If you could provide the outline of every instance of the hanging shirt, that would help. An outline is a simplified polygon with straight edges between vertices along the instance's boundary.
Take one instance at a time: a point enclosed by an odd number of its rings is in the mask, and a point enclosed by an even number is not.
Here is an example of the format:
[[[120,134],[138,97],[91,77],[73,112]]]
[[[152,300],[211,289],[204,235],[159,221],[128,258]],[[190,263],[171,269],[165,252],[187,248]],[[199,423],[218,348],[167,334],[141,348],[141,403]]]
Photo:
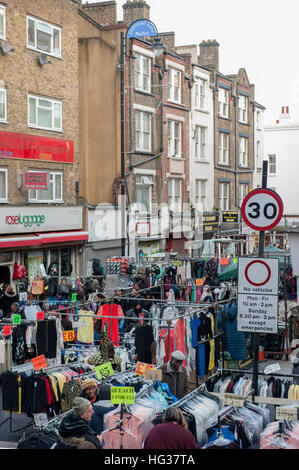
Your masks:
[[[114,346],[119,346],[119,318],[102,318],[102,331],[103,331],[105,323],[108,323],[108,334],[109,338],[113,343]],[[125,317],[121,306],[117,304],[105,304],[100,307],[97,313],[98,318],[105,317]]]
[[[93,319],[91,315],[94,315],[92,311],[80,310],[79,311],[79,319],[80,317],[79,323],[84,322],[86,326],[79,326],[77,334],[77,340],[83,343],[89,344],[93,343],[94,337],[94,330]]]

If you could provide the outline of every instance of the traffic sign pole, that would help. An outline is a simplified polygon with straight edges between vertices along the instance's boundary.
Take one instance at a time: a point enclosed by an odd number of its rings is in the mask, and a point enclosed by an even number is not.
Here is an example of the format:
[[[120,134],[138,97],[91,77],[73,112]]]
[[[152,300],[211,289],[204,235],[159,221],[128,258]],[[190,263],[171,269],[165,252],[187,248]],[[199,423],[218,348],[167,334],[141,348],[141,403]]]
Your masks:
[[[253,375],[253,382],[254,396],[258,395],[258,373],[259,357],[260,335],[259,333],[254,333],[254,352]],[[258,258],[264,258],[265,238],[265,232],[260,230],[259,235],[259,241]],[[262,184],[262,188],[265,189],[267,188],[268,161],[264,160],[263,163]]]

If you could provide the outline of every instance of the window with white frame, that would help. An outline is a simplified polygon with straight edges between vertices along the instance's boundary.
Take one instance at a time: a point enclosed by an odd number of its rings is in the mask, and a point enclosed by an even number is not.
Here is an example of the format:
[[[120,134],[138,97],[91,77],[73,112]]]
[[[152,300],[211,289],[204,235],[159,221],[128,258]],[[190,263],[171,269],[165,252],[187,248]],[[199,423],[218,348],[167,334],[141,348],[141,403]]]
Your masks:
[[[168,180],[168,203],[169,209],[175,212],[180,212],[181,210],[182,203],[181,190],[181,180],[177,178],[171,178],[169,179]]]
[[[220,209],[223,210],[229,210],[229,196],[230,198],[229,189],[229,183],[224,182],[220,182],[222,183],[219,183],[219,201]]]
[[[276,174],[276,154],[270,154],[268,155],[269,167],[269,174]]]
[[[181,157],[181,133],[182,129],[181,127],[181,123],[177,121],[168,120],[168,156],[173,157],[177,157],[177,158]]]
[[[28,126],[43,129],[57,131],[62,131],[62,102],[57,100],[51,99],[44,97],[33,95],[28,95]]]
[[[169,67],[168,72],[168,99],[177,102],[181,103],[181,72],[178,70]]]
[[[195,129],[195,159],[204,160],[206,159],[206,138],[207,128],[202,126],[196,126]]]
[[[206,90],[206,80],[201,79],[197,78],[195,82],[195,107],[198,108],[203,109],[205,108]]]
[[[195,203],[196,209],[202,211],[206,210],[206,199],[207,197],[206,192],[207,184],[207,180],[200,179],[196,179],[198,180],[195,180]]]
[[[249,184],[245,183],[240,183],[239,186],[239,207],[241,207],[243,202],[245,198],[249,192]]]
[[[229,163],[229,134],[225,134],[227,133],[220,132],[219,135],[219,164],[228,165]]]
[[[135,110],[135,140],[136,150],[148,152],[151,152],[151,113]]]
[[[0,5],[0,39],[6,39],[6,10],[4,5]]]
[[[6,168],[1,168],[0,166],[0,202],[7,202],[8,196],[8,172]]]
[[[57,57],[61,57],[61,28],[53,25],[47,22],[39,20],[35,18],[27,16],[27,47],[38,51],[44,53]]]
[[[149,92],[151,91],[151,59],[140,54],[136,53],[135,54],[136,58],[135,65],[135,88],[142,91]]]
[[[228,90],[223,88],[219,88],[218,100],[219,110],[218,108],[219,114],[222,117],[228,118],[229,116],[229,92]]]
[[[151,213],[152,191],[153,181],[151,176],[145,175],[140,175],[136,174],[136,200],[137,210],[141,213]]]
[[[248,165],[248,138],[242,137],[240,137],[239,146],[239,166],[242,167],[247,167]]]
[[[6,90],[4,87],[0,87],[0,122],[3,121],[7,121],[7,97]]]
[[[248,123],[248,97],[241,95],[239,97],[239,121],[243,123]]]
[[[63,202],[63,176],[62,172],[48,172],[48,190],[29,190],[29,202],[55,202],[59,203]]]
[[[257,129],[260,129],[261,123],[261,113],[262,112],[258,111],[256,113],[256,125]]]

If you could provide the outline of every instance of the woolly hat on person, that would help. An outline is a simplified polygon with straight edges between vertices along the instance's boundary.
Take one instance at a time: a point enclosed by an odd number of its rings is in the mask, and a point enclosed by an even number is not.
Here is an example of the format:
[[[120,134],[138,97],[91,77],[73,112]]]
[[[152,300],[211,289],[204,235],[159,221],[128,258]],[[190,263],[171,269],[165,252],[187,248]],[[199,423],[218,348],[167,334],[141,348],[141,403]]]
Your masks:
[[[95,379],[89,378],[91,379],[87,379],[82,383],[81,387],[83,391],[90,387],[96,387],[97,385],[97,381],[96,383]]]
[[[173,353],[172,351],[171,357],[177,360],[182,361],[186,360],[186,356],[180,351],[174,351]]]
[[[72,407],[75,415],[79,416],[83,414],[89,407],[90,405],[90,401],[82,397],[76,397],[73,401]]]

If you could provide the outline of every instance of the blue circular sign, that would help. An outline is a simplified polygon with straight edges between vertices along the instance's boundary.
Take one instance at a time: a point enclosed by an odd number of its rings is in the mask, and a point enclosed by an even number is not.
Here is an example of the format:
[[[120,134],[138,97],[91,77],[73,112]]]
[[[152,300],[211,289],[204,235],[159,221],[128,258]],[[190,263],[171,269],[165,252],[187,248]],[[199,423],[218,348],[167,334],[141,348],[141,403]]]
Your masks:
[[[158,32],[156,26],[150,21],[146,19],[139,19],[132,23],[128,29],[127,34],[127,38],[135,38],[150,37],[154,37],[158,35]]]

